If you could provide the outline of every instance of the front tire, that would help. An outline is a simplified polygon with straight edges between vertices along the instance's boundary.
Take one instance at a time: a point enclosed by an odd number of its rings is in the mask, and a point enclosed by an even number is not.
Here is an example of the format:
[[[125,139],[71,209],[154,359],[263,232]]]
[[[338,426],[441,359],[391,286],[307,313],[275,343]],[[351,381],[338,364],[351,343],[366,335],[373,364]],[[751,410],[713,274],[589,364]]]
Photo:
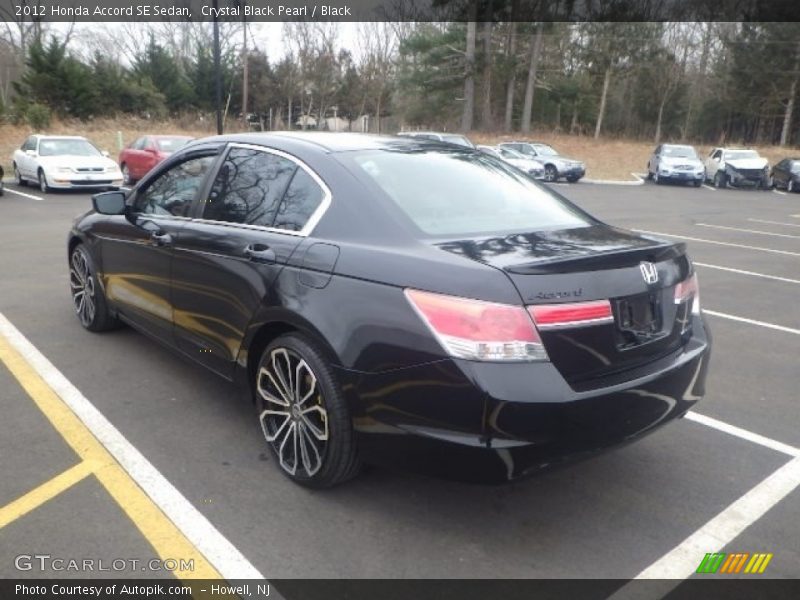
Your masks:
[[[47,182],[46,177],[43,170],[39,168],[38,175],[38,182],[40,191],[44,194],[48,193],[51,190]]]
[[[714,176],[714,185],[716,188],[723,189],[727,187],[728,183],[726,173],[718,171]]]
[[[98,332],[116,328],[119,324],[118,320],[109,312],[107,302],[102,289],[98,282],[96,272],[91,257],[83,244],[78,244],[72,251],[70,257],[70,285],[74,308],[82,326],[91,332]]]
[[[327,488],[343,482],[355,476],[360,468],[350,414],[344,397],[328,361],[314,342],[300,334],[290,333],[274,339],[263,352],[254,376],[257,416],[266,440],[278,462],[280,470],[295,483],[312,488]]]
[[[13,166],[15,182],[15,185],[22,187],[26,186],[27,184],[26,180],[22,177],[15,162]]]
[[[788,183],[786,188],[787,192],[792,193],[796,191],[795,188],[793,179],[789,179]]]

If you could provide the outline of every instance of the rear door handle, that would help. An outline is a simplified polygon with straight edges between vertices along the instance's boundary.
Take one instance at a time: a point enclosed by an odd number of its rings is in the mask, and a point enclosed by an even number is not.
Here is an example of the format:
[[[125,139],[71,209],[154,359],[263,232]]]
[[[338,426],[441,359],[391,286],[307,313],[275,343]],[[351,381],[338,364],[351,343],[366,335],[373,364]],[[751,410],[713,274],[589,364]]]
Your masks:
[[[172,237],[169,233],[163,232],[153,232],[150,236],[151,241],[157,246],[164,246],[171,245],[173,241]]]
[[[274,263],[276,260],[276,254],[270,247],[264,244],[250,244],[244,249],[244,254],[250,261],[257,262]]]

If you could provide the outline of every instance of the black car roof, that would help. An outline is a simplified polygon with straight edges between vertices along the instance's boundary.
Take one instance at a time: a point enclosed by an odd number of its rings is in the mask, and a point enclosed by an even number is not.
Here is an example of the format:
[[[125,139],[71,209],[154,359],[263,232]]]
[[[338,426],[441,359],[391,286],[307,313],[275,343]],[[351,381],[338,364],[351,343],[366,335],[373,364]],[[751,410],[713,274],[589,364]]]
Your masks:
[[[227,143],[242,143],[267,146],[279,149],[284,146],[301,144],[327,152],[338,152],[358,150],[383,149],[413,148],[423,144],[427,147],[438,145],[452,149],[451,145],[431,140],[427,140],[405,137],[343,132],[304,132],[286,131],[265,133],[261,132],[230,134],[199,139],[189,144],[187,148],[196,145],[218,142]]]

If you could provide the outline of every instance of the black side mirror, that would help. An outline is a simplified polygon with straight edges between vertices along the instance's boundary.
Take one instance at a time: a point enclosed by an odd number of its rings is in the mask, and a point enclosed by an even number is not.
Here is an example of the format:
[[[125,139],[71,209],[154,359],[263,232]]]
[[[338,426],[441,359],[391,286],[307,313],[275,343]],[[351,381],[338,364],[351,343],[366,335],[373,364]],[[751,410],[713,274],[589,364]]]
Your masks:
[[[97,213],[105,215],[121,215],[126,213],[126,194],[121,191],[111,191],[92,195],[92,201],[94,209]]]

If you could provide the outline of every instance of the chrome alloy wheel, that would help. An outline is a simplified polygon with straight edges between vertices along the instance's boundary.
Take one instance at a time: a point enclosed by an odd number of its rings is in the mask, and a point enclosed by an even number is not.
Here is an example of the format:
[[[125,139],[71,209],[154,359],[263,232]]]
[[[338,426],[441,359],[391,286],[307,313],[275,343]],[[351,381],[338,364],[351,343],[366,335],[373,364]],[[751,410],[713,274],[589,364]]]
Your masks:
[[[264,409],[258,417],[266,439],[272,446],[278,457],[280,465],[289,475],[309,478],[316,474],[322,466],[329,436],[328,415],[323,402],[323,396],[318,384],[317,378],[305,360],[290,349],[279,347],[271,351],[269,361],[259,369],[257,381],[257,392],[263,401]]]
[[[95,288],[95,283],[88,264],[85,254],[77,248],[72,254],[70,270],[70,284],[75,310],[81,322],[85,327],[89,327],[94,320],[96,311]]]

